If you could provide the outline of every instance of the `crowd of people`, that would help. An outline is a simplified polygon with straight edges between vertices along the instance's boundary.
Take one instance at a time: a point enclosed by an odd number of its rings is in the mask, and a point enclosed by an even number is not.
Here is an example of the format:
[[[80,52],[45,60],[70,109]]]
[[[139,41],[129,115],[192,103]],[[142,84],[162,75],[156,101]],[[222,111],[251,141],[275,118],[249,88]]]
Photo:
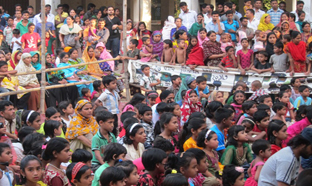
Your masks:
[[[15,14],[11,17],[0,4],[0,93],[40,87],[42,76],[30,72],[41,70],[41,58],[44,54],[47,68],[69,67],[47,73],[47,85],[86,82],[81,84],[46,90],[44,123],[39,113],[40,91],[35,91],[2,97],[0,103],[0,185],[17,186],[39,185],[44,186],[100,186],[133,186],[256,186],[284,186],[289,185],[304,186],[312,181],[312,100],[310,96],[310,87],[304,85],[299,77],[292,78],[290,85],[281,85],[279,95],[269,95],[262,87],[260,80],[253,80],[248,95],[246,82],[237,81],[228,96],[219,90],[211,91],[204,76],[171,76],[171,86],[161,92],[156,90],[161,80],[151,72],[149,61],[170,65],[185,65],[193,69],[199,66],[214,66],[226,71],[237,68],[243,75],[250,70],[260,73],[269,72],[310,73],[312,57],[312,38],[309,12],[303,12],[304,3],[298,0],[295,12],[286,12],[286,2],[271,1],[272,8],[265,13],[262,9],[262,0],[255,0],[253,6],[250,0],[244,0],[244,14],[237,12],[235,3],[229,2],[217,5],[216,10],[212,4],[201,4],[201,13],[190,10],[185,2],[180,2],[181,14],[176,18],[169,16],[161,30],[149,31],[144,22],[135,23],[131,20],[122,20],[119,9],[110,6],[98,8],[90,2],[85,12],[82,6],[72,9],[66,4],[57,6],[57,15],[52,14],[50,5],[45,6],[46,15],[34,14],[33,6],[23,10],[20,4],[15,5]],[[147,63],[141,66],[142,77],[139,84],[142,93],[135,93],[129,102],[121,106],[123,83],[118,77],[124,72],[123,60],[139,60]],[[41,16],[46,18],[46,34],[41,31]],[[120,60],[88,64],[99,60],[112,59],[120,55]],[[127,41],[122,43],[122,29],[127,29]],[[45,54],[41,53],[42,42],[46,45]],[[126,28],[122,26],[122,21],[127,21]],[[43,33],[46,37],[45,41],[40,40]],[[127,51],[120,50],[126,44]],[[78,67],[71,67],[78,64],[85,64]],[[14,76],[17,72],[24,75]],[[115,72],[121,68],[120,74]]]

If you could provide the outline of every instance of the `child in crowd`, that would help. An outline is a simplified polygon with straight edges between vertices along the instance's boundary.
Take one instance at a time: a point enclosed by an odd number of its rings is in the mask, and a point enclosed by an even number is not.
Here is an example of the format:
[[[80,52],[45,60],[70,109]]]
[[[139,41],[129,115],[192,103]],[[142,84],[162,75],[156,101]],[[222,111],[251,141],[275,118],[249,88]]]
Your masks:
[[[265,162],[263,161],[266,159],[270,157],[271,155],[271,148],[270,144],[267,140],[259,139],[254,142],[252,146],[252,150],[256,156],[256,158],[251,162],[250,167],[248,170],[249,178],[246,180],[245,185],[256,186],[259,184],[257,183],[260,175],[261,170]]]
[[[205,111],[206,118],[207,116],[206,121],[208,128],[210,128],[215,125],[216,121],[215,120],[215,113],[219,108],[223,108],[223,106],[221,102],[217,101],[212,101],[205,107],[204,111]]]
[[[83,88],[81,91],[81,93],[84,99],[85,99],[91,102],[91,93],[90,89],[86,88]]]
[[[256,125],[253,119],[254,118],[248,117],[247,117],[242,121],[241,125],[245,127],[245,131],[247,134],[248,142],[253,142],[259,139],[263,139],[266,135],[266,131],[262,131],[261,133],[255,132],[253,130],[254,126]]]
[[[141,122],[140,122],[144,129],[144,131],[146,135],[146,140],[144,144],[145,149],[152,147],[152,144],[154,140],[154,130],[152,120],[152,111],[151,107],[150,107],[146,105],[142,105],[138,110],[139,114],[139,118],[141,119]]]
[[[246,74],[246,70],[250,70],[253,66],[253,51],[250,49],[248,49],[249,45],[248,40],[249,39],[245,38],[241,40],[241,43],[243,48],[237,52],[237,56],[238,66],[240,70],[242,75],[244,75]]]
[[[210,94],[208,85],[207,84],[207,78],[206,78],[203,76],[198,76],[196,79],[197,87],[194,89],[199,97],[199,101],[201,101],[203,99],[208,100]]]
[[[45,123],[44,128],[44,132],[46,137],[46,141],[48,141],[53,138],[57,136],[60,136],[61,135],[63,131],[62,130],[63,124],[61,122],[53,120],[47,120]]]
[[[291,102],[290,103],[290,98],[288,93],[284,91],[280,91],[278,95],[278,100],[286,106],[286,114],[284,116],[285,121],[288,121],[289,122],[295,119],[294,107],[293,106]]]
[[[144,129],[142,125],[138,123],[134,123],[134,124],[127,126],[126,130],[126,134],[124,140],[124,145],[122,145],[126,148],[127,152],[126,159],[133,161],[138,158],[142,157],[142,154],[145,149],[144,146],[144,144],[146,140],[146,135],[144,131]]]
[[[40,159],[33,155],[26,155],[22,160],[20,165],[21,175],[22,175],[21,184],[26,185],[33,184],[31,183],[36,183],[36,185],[45,186],[43,185],[47,185],[40,181],[44,172],[43,169],[42,163],[40,160]],[[33,170],[38,170],[35,172],[31,171]]]
[[[223,33],[221,36],[221,48],[222,52],[226,52],[226,47],[231,46],[233,47],[233,45],[231,41],[231,36],[227,33]]]
[[[164,43],[163,45],[163,49],[161,57],[161,64],[164,64],[164,62],[169,62],[170,65],[172,62],[172,58],[174,55],[174,53],[172,47],[172,41],[169,39],[165,40],[162,42]]]
[[[254,117],[253,117],[256,124],[253,129],[254,132],[258,132],[261,133],[263,131],[267,131],[268,126],[270,119],[269,121],[270,117],[269,115],[266,111],[262,110],[257,110],[259,111],[255,112]]]
[[[229,70],[226,68],[237,68],[237,63],[236,58],[234,54],[234,47],[232,46],[227,46],[225,49],[226,55],[221,61],[218,66],[223,70],[227,72]]]
[[[244,177],[244,169],[243,167],[239,167],[234,165],[226,165],[224,168],[222,176],[222,182],[223,186],[244,186],[245,182]]]
[[[72,118],[72,114],[74,114],[74,109],[72,105],[69,101],[63,101],[59,103],[58,107],[60,111],[61,115],[61,120],[62,118],[63,123],[65,123],[68,128],[69,126],[70,121]]]
[[[247,133],[245,133],[245,127],[238,125],[233,125],[228,131],[227,146],[221,158],[221,161],[222,165],[226,165],[233,164],[237,166],[241,166],[247,162],[247,163],[251,163],[252,159],[253,159],[250,148],[247,142],[248,142]]]
[[[245,114],[241,115],[237,123],[237,125],[241,125],[242,121],[247,117],[251,117],[252,118],[254,113],[258,110],[257,107],[257,105],[255,101],[247,101],[242,104],[242,109],[244,113]]]
[[[105,111],[103,111],[96,114],[96,120],[99,126],[99,129],[97,133],[93,136],[91,144],[91,148],[93,156],[92,163],[92,167],[95,171],[99,166],[104,164],[103,157],[104,157],[105,147],[110,143],[117,143],[116,138],[112,132],[114,128],[114,117],[112,113]]]
[[[97,22],[96,18],[91,18],[90,23],[88,34],[88,40],[90,41],[97,40],[101,39],[99,38],[101,37],[96,35],[97,29],[96,27],[97,23]]]
[[[142,52],[140,54],[141,58],[141,62],[149,62],[158,61],[155,59],[158,55],[156,54],[152,55],[153,49],[153,45],[150,44],[150,38],[145,36],[142,39],[143,43],[142,48]]]
[[[185,41],[181,39],[178,39],[177,42],[177,46],[179,46],[175,49],[173,58],[172,63],[173,66],[174,64],[175,66],[176,62],[182,66],[184,66],[186,62],[186,54],[185,45]]]
[[[35,130],[39,130],[41,126],[42,123],[40,117],[40,113],[36,112],[32,110],[24,110],[22,114],[22,117],[21,118],[24,124],[24,125],[29,126],[35,129]]]
[[[122,60],[126,60],[124,59],[131,60],[136,60],[140,58],[140,51],[141,50],[137,49],[138,44],[138,40],[134,39],[131,39],[128,46],[129,50],[127,52],[127,57],[121,57]],[[123,74],[124,72],[124,62],[123,65],[122,69],[120,73]]]
[[[147,104],[151,107],[156,104],[156,100],[158,97],[159,96],[157,92],[155,91],[150,91],[146,93],[146,96]]]
[[[204,41],[208,41],[209,40],[207,36],[207,32],[206,28],[203,28],[199,29],[199,32],[197,36],[199,47],[203,48],[202,45],[202,44]]]
[[[289,68],[288,66],[289,62],[287,54],[284,53],[283,50],[284,47],[282,43],[280,42],[276,42],[276,44],[274,46],[274,53],[270,58],[269,62],[272,66],[272,70],[271,71],[272,73],[277,72],[287,72],[285,71]]]
[[[309,97],[310,93],[310,89],[309,87],[305,85],[301,85],[299,88],[299,92],[301,95],[301,96],[297,98],[294,102],[294,108],[297,108],[302,105],[311,105],[311,98]]]
[[[22,49],[28,49],[30,51],[38,51],[38,44],[40,41],[41,40],[39,34],[34,32],[35,26],[33,23],[29,23],[28,26],[28,32],[23,34],[21,32],[22,36],[21,41],[22,45]]]
[[[115,167],[108,167],[108,168],[104,170],[101,176],[98,184],[97,185],[93,184],[91,184],[96,186],[98,185],[105,186],[124,185],[125,183],[126,174],[125,174],[121,168]]]
[[[282,141],[287,139],[288,134],[287,133],[287,127],[285,123],[283,121],[279,120],[272,120],[269,124],[267,132],[268,134],[268,141],[270,142],[271,146],[271,155],[275,154],[277,152],[283,148],[286,147],[283,143],[282,145]]]
[[[102,81],[100,80],[95,80],[93,83],[94,90],[91,95],[91,99],[92,101],[97,99],[103,92],[105,88]]]
[[[154,76],[150,71],[150,67],[147,65],[142,65],[141,68],[142,73],[143,71],[143,76],[141,80],[140,81],[141,90],[145,92],[154,91],[156,90],[156,86],[162,83],[161,82],[159,78],[159,77]]]
[[[181,108],[182,123],[184,123],[188,121],[190,115],[195,112],[200,112],[202,109],[202,105],[197,94],[195,90],[190,89],[190,90],[187,91],[185,95],[184,102]]]
[[[273,120],[280,120],[284,122],[285,124],[286,122],[286,121],[285,117],[287,112],[286,108],[287,108],[285,103],[279,102],[276,103],[275,102],[272,108],[273,110],[276,114],[272,119]]]
[[[233,106],[235,110],[234,118],[231,119],[236,122],[239,118],[239,117],[243,112],[242,108],[242,104],[243,104],[246,98],[246,97],[245,93],[241,90],[237,90],[234,94],[233,99],[233,103],[231,103],[231,106]]]
[[[193,36],[191,38],[191,44],[187,47],[186,54],[186,65],[187,65],[193,70],[198,66],[204,66],[203,57],[203,50],[199,45],[197,37]]]
[[[137,185],[139,180],[139,176],[138,171],[136,165],[134,165],[132,161],[128,160],[124,161],[123,161],[116,164],[115,167],[122,169],[126,176],[125,181],[127,186]]]
[[[207,128],[207,126],[204,120],[199,118],[193,118],[183,125],[183,130],[181,134],[181,136],[179,140],[180,144],[183,145],[183,150],[186,151],[191,148],[198,148],[203,149],[196,145],[197,138],[199,133],[206,128]]]
[[[56,41],[56,36],[50,31],[52,30],[48,30],[47,32],[46,30],[46,38],[45,40],[47,49],[47,53],[55,55],[54,54],[54,48],[53,43],[55,39]]]
[[[262,83],[258,80],[256,80],[252,82],[251,85],[251,89],[254,93],[250,96],[248,100],[253,100],[257,101],[258,100],[260,96],[265,95],[267,94],[263,88],[262,87]]]
[[[288,43],[291,42],[291,38],[289,34],[286,34],[282,36],[283,50],[283,51],[286,55],[286,50],[285,50]]]
[[[270,120],[272,119],[275,114],[273,110],[272,109],[273,104],[272,99],[270,95],[263,95],[261,96],[260,96],[258,100],[260,104],[263,104],[268,106],[270,111]]]
[[[0,175],[0,181],[1,185],[7,185],[12,186],[10,185],[15,185],[14,172],[12,168],[8,165],[12,163],[13,157],[11,147],[6,143],[0,143],[0,164],[1,162],[0,167],[1,170]]]
[[[177,173],[173,174],[168,174],[165,178],[162,185],[165,186],[189,186],[188,180],[180,173]]]
[[[265,50],[264,46],[264,42],[266,41],[266,35],[260,30],[256,30],[255,33],[254,42],[255,40],[253,47],[253,49],[256,53],[257,51],[261,51]]]
[[[3,33],[6,41],[10,46],[12,41],[13,35],[13,31],[15,28],[14,24],[14,20],[13,17],[8,17],[6,21],[7,22],[7,26],[4,28]]]
[[[88,151],[84,149],[78,149],[73,153],[71,158],[72,162],[81,162],[85,164],[89,167],[93,166],[92,165],[91,163],[92,157],[92,156],[91,152]]]
[[[83,186],[90,185],[92,184],[93,176],[92,169],[85,164],[81,162],[73,162],[67,167],[66,174],[67,178],[70,180],[70,184],[76,186]]]
[[[245,82],[241,81],[242,82],[237,82],[236,85],[233,86],[231,91],[230,92],[228,97],[225,102],[226,104],[231,105],[229,104],[233,103],[234,95],[235,92],[241,90],[241,91],[245,91],[247,86],[247,84]]]
[[[14,29],[13,32],[13,37],[11,41],[10,46],[12,49],[12,53],[13,53],[17,50],[22,48],[22,40],[21,42],[22,37],[20,35],[20,31],[18,29]]]
[[[266,72],[268,72],[272,71],[271,64],[267,61],[268,57],[268,54],[264,51],[260,51],[257,55],[257,60],[253,67],[251,69],[255,71],[259,74]]]
[[[253,9],[253,7],[251,3],[251,0],[244,0],[244,5],[243,10],[244,8],[244,12],[245,14],[248,9]]]
[[[299,77],[293,77],[291,80],[290,84],[292,87],[291,95],[290,100],[292,104],[293,102],[294,101],[299,97],[301,96],[299,90],[300,85],[301,87],[301,82]]]
[[[152,53],[155,57],[156,61],[160,61],[162,54],[163,48],[162,33],[158,30],[154,31],[153,31],[151,38],[151,43],[153,47],[153,49]]]

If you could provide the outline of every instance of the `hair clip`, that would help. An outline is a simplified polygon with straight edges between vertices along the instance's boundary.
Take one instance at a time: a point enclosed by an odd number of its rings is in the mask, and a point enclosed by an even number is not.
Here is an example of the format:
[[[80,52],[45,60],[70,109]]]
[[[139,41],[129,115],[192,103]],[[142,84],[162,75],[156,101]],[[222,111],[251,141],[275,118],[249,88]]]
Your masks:
[[[47,146],[48,145],[42,145],[42,150],[45,150]]]
[[[245,168],[241,167],[236,166],[235,169],[237,172],[244,173],[244,169]]]
[[[118,162],[123,162],[123,160],[121,159],[119,159]]]
[[[205,136],[205,139],[207,139],[211,131],[211,130],[208,129]]]
[[[173,174],[177,174],[177,170],[173,169],[172,169],[171,173]]]

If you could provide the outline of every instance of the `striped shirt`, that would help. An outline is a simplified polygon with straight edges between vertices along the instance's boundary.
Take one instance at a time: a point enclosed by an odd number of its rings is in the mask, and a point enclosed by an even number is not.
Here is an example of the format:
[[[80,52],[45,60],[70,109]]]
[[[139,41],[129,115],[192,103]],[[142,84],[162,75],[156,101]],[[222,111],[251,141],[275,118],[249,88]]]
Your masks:
[[[267,94],[264,89],[261,88],[257,90],[249,97],[248,101],[249,100],[255,100],[261,96],[263,95],[267,95]]]
[[[113,114],[120,114],[119,107],[118,108],[120,98],[118,94],[114,89],[112,94],[108,89],[105,89],[105,90],[100,96],[98,99],[99,100],[103,103],[103,106],[107,108],[109,112],[111,112]]]
[[[271,22],[275,27],[280,21],[281,15],[284,11],[278,8],[277,12],[276,10],[275,12],[272,8],[266,12],[271,16]]]

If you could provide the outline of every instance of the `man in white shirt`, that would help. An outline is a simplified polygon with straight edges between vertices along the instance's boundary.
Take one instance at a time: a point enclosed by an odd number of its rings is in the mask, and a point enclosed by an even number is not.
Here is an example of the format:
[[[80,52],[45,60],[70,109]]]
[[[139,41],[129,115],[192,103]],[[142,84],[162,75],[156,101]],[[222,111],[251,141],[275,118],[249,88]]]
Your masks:
[[[185,2],[181,2],[179,5],[179,6],[182,11],[179,15],[179,18],[183,19],[182,20],[182,25],[186,27],[188,31],[197,20],[197,13],[195,11],[191,10],[189,10],[187,4]]]
[[[214,5],[204,3],[204,4],[201,5],[201,11],[204,16],[204,22],[206,26],[209,22],[213,21],[212,20],[212,16],[211,14],[214,7],[212,6]],[[213,7],[211,10],[211,6]]]
[[[297,10],[290,13],[294,13],[296,16],[296,20],[294,21],[298,21],[299,18],[298,13],[299,11],[303,11],[304,3],[303,1],[297,1],[296,9]],[[311,16],[310,16],[309,12],[305,11],[304,10],[305,14],[305,20],[303,21],[306,21],[310,23],[312,22]]]
[[[51,10],[51,5],[47,4],[46,6],[45,4],[45,11],[47,15],[47,22],[50,22],[54,24],[52,25],[55,25],[55,21],[53,20],[55,20],[55,16],[50,12]],[[36,26],[37,23],[41,23],[41,19],[40,14],[42,13],[40,13],[36,15],[35,16],[33,20],[33,22]]]
[[[263,14],[265,14],[265,13],[262,9],[261,11],[262,5],[262,0],[255,0],[254,5],[255,9],[254,7],[255,14],[254,15],[257,20],[260,20]]]
[[[250,28],[252,28],[254,32],[257,30],[258,26],[260,21],[258,20],[254,17],[254,13],[255,13],[253,9],[248,9],[246,12],[246,16],[248,19],[248,23],[247,27]]]

